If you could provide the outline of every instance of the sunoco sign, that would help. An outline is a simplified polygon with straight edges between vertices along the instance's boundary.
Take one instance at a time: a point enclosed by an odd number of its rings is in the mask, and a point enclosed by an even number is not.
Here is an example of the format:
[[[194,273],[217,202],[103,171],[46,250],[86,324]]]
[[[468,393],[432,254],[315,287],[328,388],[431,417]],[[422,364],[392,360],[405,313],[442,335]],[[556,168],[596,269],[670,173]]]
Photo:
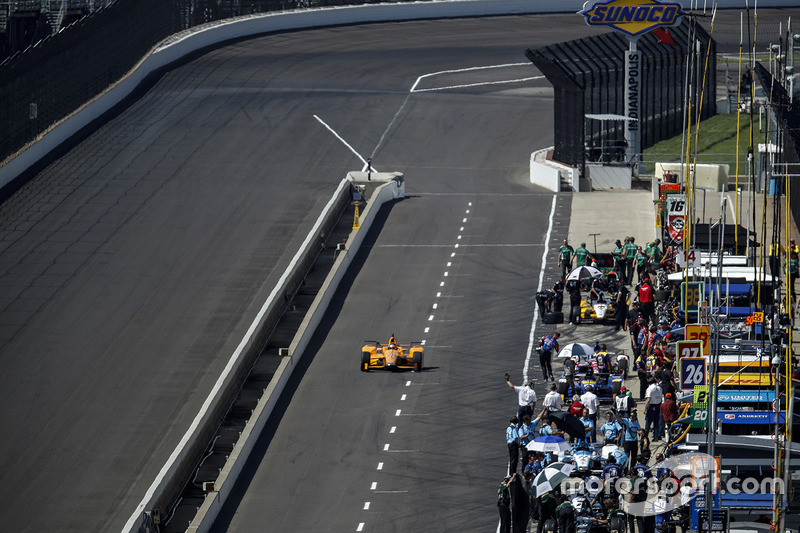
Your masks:
[[[599,2],[592,5],[588,2],[584,5],[584,10],[580,12],[586,19],[587,24],[594,26],[606,25],[632,36],[636,36],[650,31],[659,26],[672,26],[680,23],[680,16],[684,14],[680,3],[663,3],[652,0],[611,0],[607,2]]]

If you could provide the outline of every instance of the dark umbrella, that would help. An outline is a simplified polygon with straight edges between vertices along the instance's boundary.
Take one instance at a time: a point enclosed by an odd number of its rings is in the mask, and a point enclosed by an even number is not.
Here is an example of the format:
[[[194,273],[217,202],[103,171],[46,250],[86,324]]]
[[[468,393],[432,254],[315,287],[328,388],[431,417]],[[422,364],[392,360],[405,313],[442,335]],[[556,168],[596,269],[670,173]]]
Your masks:
[[[567,433],[572,437],[577,438],[586,438],[586,428],[578,417],[570,413],[562,411],[557,411],[555,412],[549,412],[548,415],[549,419],[561,430]]]

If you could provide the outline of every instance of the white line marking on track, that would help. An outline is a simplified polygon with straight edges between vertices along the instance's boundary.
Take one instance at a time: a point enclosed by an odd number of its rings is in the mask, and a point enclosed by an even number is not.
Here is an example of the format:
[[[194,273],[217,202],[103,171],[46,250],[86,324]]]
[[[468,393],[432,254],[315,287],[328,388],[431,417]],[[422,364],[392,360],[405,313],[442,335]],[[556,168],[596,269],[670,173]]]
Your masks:
[[[436,298],[440,298],[441,296],[441,292],[437,292],[436,297]]]
[[[408,395],[404,394],[401,397],[401,401],[405,401],[407,396]]]
[[[351,151],[355,155],[367,166],[367,161],[350,145],[334,130],[319,117],[316,115],[312,116],[325,127]],[[377,172],[374,166],[371,168]]]
[[[365,524],[362,522],[361,524],[360,522],[356,530],[356,531],[360,532],[361,530],[362,532]]]
[[[400,416],[401,412],[401,410],[399,409],[397,410],[396,411],[395,416]]]
[[[466,88],[473,87],[490,85],[518,83],[535,80],[543,79],[545,76],[534,76],[532,77],[520,78],[509,80],[503,80],[487,82],[479,82],[467,84],[462,84],[447,86],[415,90],[416,93],[427,92],[442,91],[452,89]]]
[[[392,453],[410,453],[417,452],[420,450],[410,449],[406,449],[402,450],[386,450],[387,452]]]
[[[377,468],[377,470],[382,470],[383,468],[384,463],[383,462],[379,462]]]
[[[462,223],[466,223],[467,222],[467,218],[464,218],[462,221]]]
[[[458,69],[451,69],[429,73],[419,76],[410,90],[411,93],[423,91],[421,90],[417,91],[416,87],[422,79],[446,74],[451,74],[474,71],[504,68],[520,66],[530,66],[530,63],[507,63],[509,64],[490,65],[486,66],[470,67]]]
[[[396,430],[396,426],[394,426],[390,428],[390,434],[394,434]]]
[[[375,494],[395,494],[408,493],[408,491],[406,490],[393,490],[395,491],[389,490],[384,490],[380,491],[375,491]]]
[[[433,309],[437,309],[438,305],[437,303],[434,303],[432,307]]]
[[[524,381],[528,381],[528,373],[531,357],[533,350],[535,334],[536,322],[538,315],[538,307],[534,304],[533,317],[529,337],[529,342],[523,371]],[[549,243],[553,225],[553,221],[556,205],[557,196],[553,195],[549,220],[548,229],[545,236],[544,243],[547,244]],[[547,255],[548,249],[545,245],[539,276],[539,280],[537,292],[542,291],[543,279],[547,261]]]
[[[370,502],[365,502],[364,505],[363,510],[368,510],[370,506]]]
[[[432,321],[434,319],[434,315],[430,315],[428,319],[428,321]]]
[[[424,330],[424,333],[428,333],[430,331],[430,327],[426,327]]]
[[[407,380],[405,386],[407,387],[411,385],[411,381],[409,380]]]
[[[371,490],[376,490],[377,486],[377,482],[372,482],[371,486]]]
[[[445,284],[445,282],[443,281],[441,282],[440,283],[440,287],[443,287]]]
[[[383,450],[385,451],[389,451],[390,444],[388,442],[386,445],[385,443]]]

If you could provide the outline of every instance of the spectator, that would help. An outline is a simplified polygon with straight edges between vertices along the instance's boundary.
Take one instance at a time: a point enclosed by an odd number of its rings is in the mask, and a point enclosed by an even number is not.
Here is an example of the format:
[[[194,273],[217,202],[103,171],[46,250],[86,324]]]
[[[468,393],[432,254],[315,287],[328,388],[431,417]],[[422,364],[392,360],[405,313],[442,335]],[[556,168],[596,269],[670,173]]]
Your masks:
[[[617,274],[618,280],[624,283],[625,279],[624,256],[624,250],[621,242],[618,238],[615,242],[615,246],[612,251],[612,255],[614,260],[614,269]]]
[[[663,436],[663,420],[661,416],[661,404],[664,398],[662,389],[655,379],[651,379],[649,386],[645,394],[645,407],[646,413],[644,434],[648,434],[652,425],[653,428],[653,441],[659,441]]]
[[[556,509],[558,505],[554,496],[552,493],[546,493],[538,498],[539,502],[538,508],[539,512],[538,516],[537,533],[543,533],[545,523],[549,520],[557,521]]]
[[[580,420],[584,426],[585,430],[585,435],[583,440],[586,442],[594,442],[593,434],[594,436],[595,425],[589,414],[588,408],[585,408],[582,416]]]
[[[610,496],[618,492],[616,489],[618,480],[623,476],[623,468],[617,463],[616,458],[613,454],[609,454],[607,458],[607,463],[602,472],[602,476],[605,488],[605,494]]]
[[[582,416],[583,410],[586,407],[580,402],[581,396],[575,393],[572,398],[573,402],[569,409],[569,413],[579,417]]]
[[[576,513],[569,499],[562,495],[559,498],[559,504],[556,510],[556,514],[559,527],[559,533],[573,533],[576,529]]]
[[[568,243],[567,239],[564,239],[562,245],[558,251],[558,263],[561,268],[561,276],[564,277],[572,270],[572,261],[574,250]]]
[[[557,391],[557,385],[554,383],[550,385],[550,390],[543,400],[543,405],[551,411],[556,412],[563,410],[563,402],[562,397]]]
[[[575,250],[574,256],[576,260],[576,267],[586,266],[589,262],[590,263],[592,258],[591,255],[586,248],[586,243],[581,243],[580,247]]]
[[[553,351],[558,352],[560,348],[558,340],[561,334],[557,331],[550,335],[546,335],[539,340],[540,356],[540,362],[545,382],[548,380],[554,381],[555,380],[552,368],[551,361]]]
[[[620,445],[620,438],[622,434],[622,427],[613,417],[613,413],[609,411],[606,414],[606,421],[600,428],[604,436],[604,445]]]
[[[509,469],[508,474],[511,475],[516,473],[519,459],[519,445],[518,443],[519,431],[518,427],[519,421],[515,415],[509,420],[509,425],[506,429],[506,437],[509,454]]]
[[[630,285],[632,284],[634,268],[635,268],[635,258],[638,248],[633,241],[635,241],[634,237],[626,237],[625,243],[623,247],[625,258],[626,271],[625,272],[625,284]]]
[[[637,293],[640,304],[640,310],[645,321],[645,325],[648,325],[653,319],[655,308],[655,291],[650,281],[649,275],[644,274],[643,278],[636,288]]]
[[[499,531],[502,533],[511,533],[511,510],[510,505],[511,501],[508,486],[516,474],[506,477],[502,481],[498,490],[498,495],[497,504],[500,517],[500,526]]]
[[[621,279],[617,279],[617,291],[615,297],[615,331],[619,331],[620,329],[627,330],[629,292]]]
[[[637,403],[634,399],[631,391],[627,390],[625,386],[622,386],[620,392],[615,401],[615,405],[618,411],[621,415],[628,414],[637,407]]]
[[[674,396],[672,392],[668,392],[664,394],[664,400],[660,406],[660,410],[664,425],[666,429],[666,434],[669,440],[670,435],[669,430],[670,426],[677,420],[678,412],[677,404],[674,400]]]
[[[635,256],[636,269],[637,275],[637,283],[641,283],[646,272],[647,266],[647,256],[641,247],[637,247],[637,252]]]
[[[628,456],[627,465],[635,465],[637,461],[638,457],[639,435],[642,431],[636,416],[636,410],[634,407],[627,416],[621,416],[617,415],[617,422],[623,427],[623,449]]]
[[[581,401],[587,410],[589,418],[592,420],[592,440],[594,440],[594,428],[596,427],[597,419],[597,411],[599,407],[599,401],[597,395],[593,392],[593,388],[590,384],[586,386],[586,392],[581,397]]]
[[[522,420],[525,415],[532,416],[537,402],[537,396],[533,388],[534,384],[533,380],[529,380],[525,386],[514,386],[510,380],[510,376],[506,373],[505,377],[507,385],[515,391],[518,395],[518,407],[517,416],[518,420]]]
[[[575,315],[575,311],[579,311],[581,303],[581,295],[580,291],[581,287],[579,280],[572,279],[567,282],[565,287],[570,297],[570,317],[569,322],[573,323],[579,318]]]

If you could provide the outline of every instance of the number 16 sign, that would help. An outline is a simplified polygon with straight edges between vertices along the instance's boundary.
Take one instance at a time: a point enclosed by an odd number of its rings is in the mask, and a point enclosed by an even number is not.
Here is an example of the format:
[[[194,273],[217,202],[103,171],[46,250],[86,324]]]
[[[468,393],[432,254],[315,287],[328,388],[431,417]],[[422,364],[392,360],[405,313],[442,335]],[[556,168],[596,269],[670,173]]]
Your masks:
[[[705,358],[684,357],[680,361],[680,386],[681,390],[694,390],[695,387],[707,385],[707,362]]]

